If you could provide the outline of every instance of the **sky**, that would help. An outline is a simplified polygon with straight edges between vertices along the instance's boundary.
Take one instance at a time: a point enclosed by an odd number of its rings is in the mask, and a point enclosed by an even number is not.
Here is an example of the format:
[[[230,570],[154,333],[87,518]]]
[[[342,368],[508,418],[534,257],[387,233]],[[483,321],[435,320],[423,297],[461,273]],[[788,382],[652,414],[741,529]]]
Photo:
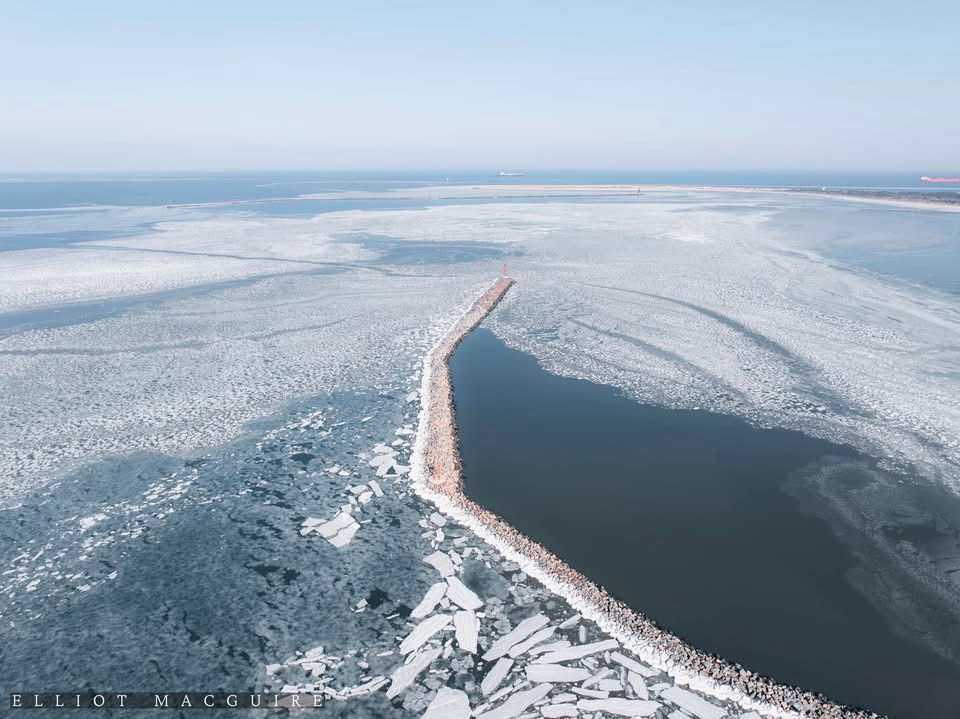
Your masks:
[[[145,1],[0,0],[0,173],[292,169],[328,170],[470,168],[543,169],[723,169],[876,170],[960,173],[959,6],[958,0],[701,1],[521,1],[435,2],[183,0]]]

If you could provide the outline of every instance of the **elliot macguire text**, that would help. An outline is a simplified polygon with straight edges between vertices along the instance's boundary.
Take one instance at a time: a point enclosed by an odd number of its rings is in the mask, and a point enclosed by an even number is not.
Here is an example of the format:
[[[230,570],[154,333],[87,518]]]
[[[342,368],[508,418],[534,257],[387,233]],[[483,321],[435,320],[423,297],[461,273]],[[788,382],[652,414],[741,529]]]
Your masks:
[[[35,709],[47,710],[64,709],[167,709],[177,710],[190,709],[309,709],[322,707],[326,696],[322,693],[261,693],[227,692],[62,692],[51,693],[18,692],[10,694],[9,708],[26,710]]]

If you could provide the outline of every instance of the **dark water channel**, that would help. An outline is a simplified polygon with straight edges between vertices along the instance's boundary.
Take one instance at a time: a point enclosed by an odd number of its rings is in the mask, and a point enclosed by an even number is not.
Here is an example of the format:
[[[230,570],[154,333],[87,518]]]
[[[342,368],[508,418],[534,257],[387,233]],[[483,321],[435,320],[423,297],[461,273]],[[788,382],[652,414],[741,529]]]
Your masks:
[[[702,412],[650,407],[625,398],[613,388],[549,374],[529,355],[508,348],[490,331],[480,327],[461,344],[451,361],[467,493],[633,607],[695,645],[785,682],[821,692],[836,700],[896,716],[927,719],[960,717],[960,666],[899,630],[849,579],[858,560],[825,520],[808,510],[797,496],[784,490],[793,475],[821,462],[863,461],[853,450],[794,432],[756,428],[741,419]]]

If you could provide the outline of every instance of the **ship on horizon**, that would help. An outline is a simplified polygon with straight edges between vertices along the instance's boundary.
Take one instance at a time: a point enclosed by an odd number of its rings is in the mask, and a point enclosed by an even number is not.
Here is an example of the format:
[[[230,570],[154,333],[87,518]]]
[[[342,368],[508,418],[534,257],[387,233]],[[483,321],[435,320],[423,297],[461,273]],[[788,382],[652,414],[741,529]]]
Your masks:
[[[924,176],[920,178],[922,182],[933,183],[960,183],[960,177],[947,178],[945,177],[930,177]]]
[[[510,172],[504,171],[500,171],[498,174],[499,177],[517,177],[525,175],[523,172],[518,172],[514,171]]]

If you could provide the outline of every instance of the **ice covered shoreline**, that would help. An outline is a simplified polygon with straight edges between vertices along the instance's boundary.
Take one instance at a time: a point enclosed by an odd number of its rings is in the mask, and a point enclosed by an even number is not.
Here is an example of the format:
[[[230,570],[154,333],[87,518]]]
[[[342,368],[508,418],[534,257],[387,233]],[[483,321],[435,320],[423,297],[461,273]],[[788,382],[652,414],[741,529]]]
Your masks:
[[[453,398],[448,361],[460,342],[494,309],[515,281],[501,276],[486,290],[425,357],[421,387],[421,410],[411,463],[413,490],[465,526],[552,591],[566,599],[577,610],[648,663],[670,674],[677,682],[721,699],[733,701],[745,709],[780,717],[877,717],[874,713],[841,706],[821,696],[782,684],[693,648],[617,600],[547,550],[464,495],[457,440]]]

